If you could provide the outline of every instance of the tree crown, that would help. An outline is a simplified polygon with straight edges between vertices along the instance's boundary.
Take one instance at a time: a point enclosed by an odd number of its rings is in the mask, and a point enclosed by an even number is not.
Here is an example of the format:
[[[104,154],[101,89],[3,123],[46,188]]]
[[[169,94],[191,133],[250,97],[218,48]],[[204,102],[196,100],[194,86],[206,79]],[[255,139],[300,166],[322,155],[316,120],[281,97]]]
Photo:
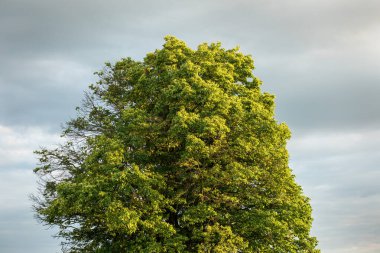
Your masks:
[[[288,164],[286,142],[290,137],[290,132],[285,124],[278,124],[274,118],[274,96],[260,91],[261,81],[252,74],[254,66],[251,56],[242,54],[238,48],[226,50],[219,43],[201,44],[195,51],[173,36],[166,36],[163,48],[148,54],[141,62],[126,58],[113,64],[107,63],[102,71],[97,72],[100,81],[90,87],[82,106],[78,110],[78,117],[68,122],[63,133],[68,142],[53,150],[42,149],[38,151],[41,165],[34,170],[43,180],[42,195],[35,198],[35,206],[39,219],[47,224],[59,226],[59,236],[64,238],[68,251],[75,252],[316,252],[316,239],[309,235],[312,219],[309,201],[295,181]]]

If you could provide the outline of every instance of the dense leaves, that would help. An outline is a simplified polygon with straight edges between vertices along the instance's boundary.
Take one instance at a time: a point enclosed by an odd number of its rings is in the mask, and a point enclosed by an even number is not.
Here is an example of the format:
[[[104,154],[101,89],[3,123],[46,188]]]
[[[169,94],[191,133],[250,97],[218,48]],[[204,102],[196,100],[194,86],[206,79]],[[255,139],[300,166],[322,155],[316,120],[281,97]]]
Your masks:
[[[288,164],[286,144],[291,134],[285,124],[278,124],[274,118],[274,96],[260,91],[261,81],[252,75],[253,59],[243,54],[236,48],[228,50],[222,48],[220,43],[199,45],[197,50],[192,50],[183,42],[168,35],[163,48],[147,55],[141,63],[128,58],[112,64],[107,63],[103,70],[97,73],[99,80],[95,85],[91,85],[82,107],[78,109],[78,117],[68,122],[64,132],[67,142],[53,150],[39,150],[40,166],[34,170],[43,181],[41,196],[35,198],[35,206],[39,219],[45,223],[59,227],[59,236],[64,238],[65,249],[69,252],[316,252],[316,239],[309,235],[312,219],[309,201],[295,181]]]

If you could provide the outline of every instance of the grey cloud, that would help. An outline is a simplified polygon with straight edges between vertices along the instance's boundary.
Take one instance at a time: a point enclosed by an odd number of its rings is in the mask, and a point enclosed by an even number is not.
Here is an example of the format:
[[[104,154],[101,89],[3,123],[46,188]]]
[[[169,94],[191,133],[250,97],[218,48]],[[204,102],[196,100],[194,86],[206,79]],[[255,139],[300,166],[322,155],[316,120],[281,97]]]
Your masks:
[[[2,55],[0,74],[2,78],[1,86],[4,105],[0,116],[6,124],[32,123],[33,118],[41,118],[62,122],[70,114],[91,79],[90,74],[101,67],[104,61],[113,61],[125,56],[141,59],[145,53],[159,47],[165,34],[174,34],[194,46],[203,41],[223,41],[228,48],[240,43],[244,52],[253,54],[257,62],[257,73],[264,81],[263,88],[276,94],[278,98],[278,119],[286,121],[296,130],[324,127],[360,127],[380,124],[376,110],[380,105],[377,85],[380,75],[376,70],[379,64],[373,54],[380,54],[368,48],[376,37],[376,27],[380,24],[376,14],[380,4],[376,1],[355,2],[339,1],[289,1],[285,2],[271,1],[169,1],[141,1],[137,3],[130,1],[94,1],[90,3],[74,1],[61,2],[51,1],[5,1],[0,11],[1,22],[0,31],[5,35],[0,38]],[[34,79],[17,66],[24,62],[51,60],[52,58],[72,62],[87,69],[89,73],[69,78],[59,87],[54,87],[55,80],[47,80],[44,75]],[[41,73],[47,76],[54,74],[54,69],[48,67]],[[56,105],[50,113],[43,109],[45,104]],[[24,78],[11,79],[13,74]],[[28,113],[22,111],[28,105]],[[32,65],[30,72],[36,71]]]
[[[171,33],[184,39],[194,46],[200,42],[222,40],[229,48],[240,43],[243,51],[253,54],[257,61],[257,73],[264,79],[264,88],[278,95],[278,110],[279,118],[288,121],[290,125],[297,129],[316,127],[341,127],[345,125],[363,125],[380,123],[375,108],[379,106],[376,84],[370,83],[380,79],[380,75],[375,72],[375,78],[359,73],[367,73],[366,69],[375,63],[371,50],[363,53],[360,66],[352,73],[352,66],[362,52],[356,52],[358,45],[350,45],[348,41],[354,41],[364,26],[369,31],[365,38],[370,39],[373,35],[371,29],[378,24],[376,11],[380,6],[376,1],[357,2],[327,1],[289,1],[285,2],[263,1],[141,1],[137,4],[131,1],[94,1],[90,4],[86,2],[69,1],[64,3],[52,1],[5,1],[0,11],[1,23],[0,30],[5,35],[0,39],[3,51],[7,57],[0,61],[2,66],[8,66],[10,62],[39,61],[51,58],[64,59],[86,67],[90,73],[101,67],[104,61],[118,59],[125,56],[130,56],[141,59],[147,51],[151,51],[160,45],[165,34]],[[46,118],[64,121],[64,117],[53,117],[72,108],[89,82],[85,78],[90,79],[89,75],[68,79],[66,83],[82,83],[78,86],[53,88],[44,76],[34,80],[21,72],[18,67],[11,66],[11,70],[3,69],[0,73],[5,80],[1,82],[3,103],[10,104],[7,109],[3,107],[1,118],[14,119],[7,124],[31,122],[31,118],[43,118],[43,105],[56,101],[56,109]],[[346,46],[343,59],[339,55],[327,54],[322,57],[310,53],[320,50],[335,50]],[[28,103],[30,110],[27,114],[33,116],[24,118],[22,110]],[[7,80],[12,75],[24,75],[23,80]],[[370,97],[357,95],[363,93],[363,83]],[[26,88],[31,83],[42,85],[43,87],[34,86],[34,90]],[[47,67],[45,73],[48,77],[55,71]],[[15,96],[20,104],[11,106]],[[24,87],[18,91],[16,85]],[[76,97],[75,102],[68,97]],[[360,108],[368,108],[365,113]]]
[[[314,211],[314,234],[319,238],[322,249],[326,249],[330,252],[355,252],[362,253],[366,252],[375,253],[380,249],[380,245],[377,244],[380,224],[380,216],[378,211],[380,207],[380,187],[377,182],[380,174],[378,165],[380,161],[379,156],[380,152],[377,147],[380,140],[380,132],[376,130],[337,133],[331,132],[322,132],[295,138],[290,142],[289,149],[291,156],[291,164],[297,177],[297,181],[302,185],[307,196],[311,197]]]
[[[33,214],[31,210],[19,209],[20,210],[14,209],[10,211],[0,211],[0,215],[1,219],[0,224],[1,229],[0,234],[0,248],[2,252],[21,253],[27,252],[36,253],[45,253],[60,252],[60,242],[56,239],[52,238],[51,234],[56,232],[51,230],[41,229],[41,225],[36,222],[33,218]]]
[[[75,115],[74,107],[80,103],[83,92],[89,83],[93,78],[90,68],[66,61],[51,59],[27,59],[20,62],[11,60],[7,66],[4,66],[0,72],[4,76],[0,81],[0,95],[2,99],[0,101],[0,124],[7,125],[48,125],[57,130],[62,123]]]
[[[351,56],[337,57],[328,54],[322,57],[315,56],[309,57],[292,57],[285,58],[271,65],[264,66],[263,70],[257,70],[259,76],[263,78],[265,89],[277,95],[277,111],[280,120],[287,122],[298,131],[314,129],[328,128],[342,129],[374,127],[379,126],[380,118],[377,109],[380,105],[380,88],[377,84],[380,80],[380,74],[376,70],[379,65],[373,53],[366,53],[366,59],[360,59],[356,58],[360,53],[353,50],[345,49],[343,53]]]
[[[333,44],[343,37],[355,33],[364,26],[368,28],[378,23],[376,16],[379,5],[376,1],[353,2],[341,1],[289,1],[285,2],[269,1],[145,1],[92,1],[90,5],[87,1],[67,1],[63,2],[53,1],[4,1],[1,13],[3,26],[1,30],[5,35],[2,40],[4,45],[12,51],[21,49],[24,53],[67,53],[75,55],[77,51],[93,52],[94,49],[112,50],[131,47],[142,53],[141,48],[147,49],[156,47],[163,34],[172,33],[181,36],[195,46],[200,41],[217,39],[233,44],[240,44],[245,47],[257,46],[254,50],[269,53],[296,54],[305,49],[318,48]]]
[[[59,251],[59,241],[50,236],[58,231],[55,229],[47,230],[47,227],[44,228],[33,219],[34,215],[28,195],[32,193],[36,192],[36,177],[32,176],[32,171],[19,170],[14,168],[7,169],[0,163],[0,203],[2,203],[0,207],[0,248],[1,252],[19,253],[26,252],[36,252],[46,253]],[[32,167],[31,163],[27,162],[28,167]],[[23,159],[21,155],[21,160]]]
[[[38,149],[42,146],[48,148],[58,144],[62,140],[57,133],[51,133],[50,129],[45,129],[40,127],[36,128],[25,127],[13,128],[5,127],[0,125],[0,173],[4,173],[8,171],[9,173],[16,172],[20,173],[15,175],[14,179],[20,179],[18,175],[32,175],[25,172],[21,173],[19,169],[27,170],[31,173],[32,168],[35,167],[36,158],[32,151]],[[0,192],[8,193],[7,187],[12,188],[11,185],[7,184],[8,181],[5,181],[0,184]],[[9,177],[11,174],[7,174]]]

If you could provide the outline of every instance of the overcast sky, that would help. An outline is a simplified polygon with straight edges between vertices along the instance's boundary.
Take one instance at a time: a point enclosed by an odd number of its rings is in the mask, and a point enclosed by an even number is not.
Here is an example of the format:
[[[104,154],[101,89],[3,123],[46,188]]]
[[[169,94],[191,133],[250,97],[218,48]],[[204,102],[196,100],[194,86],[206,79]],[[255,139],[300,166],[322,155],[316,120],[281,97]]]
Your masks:
[[[60,125],[75,115],[74,108],[79,104],[87,86],[96,80],[92,73],[102,68],[104,62],[117,60],[129,56],[140,61],[146,53],[162,46],[164,36],[170,34],[178,37],[194,48],[200,43],[221,41],[224,47],[229,48],[239,45],[244,53],[252,55],[255,60],[255,75],[264,81],[262,89],[276,95],[276,117],[281,122],[286,122],[292,130],[292,138],[288,145],[291,163],[297,181],[312,200],[314,222],[312,232],[318,239],[323,253],[380,253],[380,113],[380,1],[362,0],[191,0],[83,1],[0,0],[0,252],[16,252],[47,253],[60,251],[59,240],[52,238],[55,230],[48,230],[34,220],[28,195],[36,191],[36,177],[31,173],[37,162],[31,151],[43,146],[49,146],[59,143]]]

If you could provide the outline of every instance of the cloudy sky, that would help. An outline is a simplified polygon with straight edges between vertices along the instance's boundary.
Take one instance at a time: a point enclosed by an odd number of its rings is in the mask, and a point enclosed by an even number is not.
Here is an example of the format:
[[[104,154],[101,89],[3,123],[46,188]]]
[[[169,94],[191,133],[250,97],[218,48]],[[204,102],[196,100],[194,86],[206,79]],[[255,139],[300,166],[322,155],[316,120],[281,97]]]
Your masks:
[[[0,252],[16,253],[21,252],[47,253],[60,251],[59,240],[52,238],[54,231],[39,224],[34,220],[28,195],[36,191],[36,178],[32,172],[37,160],[31,152],[41,146],[49,146],[59,143],[60,125],[75,115],[74,108],[79,104],[87,85],[96,80],[92,73],[102,68],[104,61],[113,61],[129,56],[138,60],[163,44],[163,37],[168,34],[174,35],[188,43],[193,48],[200,43],[220,41],[228,48],[240,45],[242,52],[253,55],[256,65],[255,74],[264,81],[263,89],[276,95],[277,119],[288,124],[293,134],[288,146],[293,169],[297,180],[312,201],[314,221],[312,232],[318,239],[323,253],[380,253],[380,113],[380,1],[360,0],[173,0],[107,1],[0,0]]]

